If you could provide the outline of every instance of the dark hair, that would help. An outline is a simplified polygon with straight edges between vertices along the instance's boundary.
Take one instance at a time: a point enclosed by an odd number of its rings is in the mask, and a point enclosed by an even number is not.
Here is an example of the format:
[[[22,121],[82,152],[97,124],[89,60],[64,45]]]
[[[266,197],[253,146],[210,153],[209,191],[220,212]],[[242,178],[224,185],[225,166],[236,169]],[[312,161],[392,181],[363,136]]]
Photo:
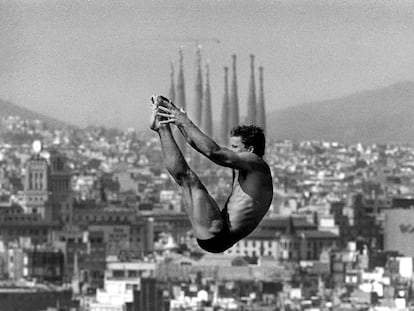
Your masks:
[[[261,157],[265,154],[265,137],[263,129],[257,126],[253,125],[240,125],[233,128],[230,133],[230,136],[237,136],[241,137],[241,140],[245,147],[250,147],[251,145],[254,149],[253,152],[257,155]]]

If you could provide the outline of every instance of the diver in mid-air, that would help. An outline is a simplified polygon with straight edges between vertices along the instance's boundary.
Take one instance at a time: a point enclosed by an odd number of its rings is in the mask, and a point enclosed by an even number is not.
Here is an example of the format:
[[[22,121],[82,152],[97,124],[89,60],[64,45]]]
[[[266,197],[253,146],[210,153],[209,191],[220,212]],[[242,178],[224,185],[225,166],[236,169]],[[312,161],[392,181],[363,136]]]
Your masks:
[[[184,110],[177,107],[165,97],[159,96],[151,97],[152,105],[152,112],[151,129],[157,132],[160,139],[165,165],[168,171],[183,190],[186,207],[197,241],[201,248],[209,252],[216,253],[223,252],[253,231],[269,209],[273,196],[273,184],[270,168],[263,158],[265,150],[265,138],[263,130],[259,127],[252,125],[243,125],[234,127],[230,133],[230,148],[220,146],[200,130],[189,118]],[[224,207],[220,208],[197,176],[187,164],[172,134],[171,125],[177,126],[189,145],[215,163],[221,166],[233,168],[233,179],[231,192]]]

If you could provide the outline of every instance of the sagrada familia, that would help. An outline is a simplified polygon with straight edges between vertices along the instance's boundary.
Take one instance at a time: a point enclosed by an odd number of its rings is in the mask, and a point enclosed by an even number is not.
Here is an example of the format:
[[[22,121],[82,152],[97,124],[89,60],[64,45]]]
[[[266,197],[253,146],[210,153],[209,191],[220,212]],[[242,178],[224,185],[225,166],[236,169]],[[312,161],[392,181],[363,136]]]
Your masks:
[[[251,125],[252,124],[262,127],[266,133],[266,117],[264,93],[263,78],[263,67],[258,67],[259,79],[258,97],[256,94],[256,89],[254,55],[250,55],[250,74],[247,101],[247,110],[245,120],[240,120],[238,89],[237,74],[237,57],[234,53],[232,56],[231,85],[229,85],[229,67],[224,66],[224,92],[222,104],[220,126],[217,132],[213,133],[213,125],[210,82],[210,76],[209,65],[207,64],[205,70],[205,84],[203,89],[203,79],[201,49],[199,46],[196,52],[196,60],[195,93],[194,102],[192,107],[187,107],[186,100],[183,58],[183,52],[180,48],[179,55],[179,65],[177,79],[175,83],[174,66],[171,63],[171,79],[169,93],[169,98],[185,109],[190,108],[194,113],[191,117],[194,122],[210,137],[216,136],[221,144],[226,145],[228,144],[229,131],[235,126],[241,124]],[[176,137],[181,150],[185,151],[185,144],[182,137],[177,136]]]

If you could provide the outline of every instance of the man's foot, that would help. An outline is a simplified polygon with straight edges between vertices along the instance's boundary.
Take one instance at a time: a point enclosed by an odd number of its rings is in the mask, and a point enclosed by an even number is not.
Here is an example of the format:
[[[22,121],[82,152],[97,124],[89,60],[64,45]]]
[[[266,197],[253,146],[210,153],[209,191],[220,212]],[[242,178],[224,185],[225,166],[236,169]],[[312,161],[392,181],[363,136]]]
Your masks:
[[[174,103],[165,97],[160,95],[153,95],[151,98],[152,104],[158,106],[156,107],[161,106],[170,109],[178,109],[174,104]]]
[[[165,97],[160,95],[153,95],[151,98],[152,108],[151,123],[150,128],[155,131],[159,130],[161,126],[166,125],[159,122],[167,120],[167,118],[166,117],[157,115],[159,111],[159,107],[163,107],[169,109],[176,110],[180,110],[173,104],[174,103]]]

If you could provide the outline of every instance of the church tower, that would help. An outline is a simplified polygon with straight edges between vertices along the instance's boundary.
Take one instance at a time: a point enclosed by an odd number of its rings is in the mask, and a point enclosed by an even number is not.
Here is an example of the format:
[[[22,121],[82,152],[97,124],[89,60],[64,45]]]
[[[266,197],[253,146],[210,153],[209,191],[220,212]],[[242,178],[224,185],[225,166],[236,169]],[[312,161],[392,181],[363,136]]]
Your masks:
[[[230,130],[235,126],[239,125],[239,109],[238,96],[237,75],[236,60],[236,56],[234,53],[232,56],[232,81],[230,98],[229,115],[229,128]]]
[[[179,69],[177,81],[177,86],[176,99],[175,103],[178,107],[182,107],[185,111],[186,110],[186,106],[185,85],[184,77],[183,58],[183,52],[181,48],[179,51]],[[186,143],[183,136],[182,135],[179,130],[178,130],[175,126],[173,130],[174,136],[174,137],[179,147],[185,156],[186,147]]]
[[[67,159],[65,155],[55,150],[51,150],[49,161],[50,163],[48,188],[50,192],[49,203],[52,208],[52,219],[60,221],[66,224],[72,224],[73,216],[73,199],[71,183],[71,171],[67,164]]]
[[[43,218],[47,218],[47,213],[45,205],[48,200],[48,164],[46,159],[40,155],[42,149],[42,145],[40,141],[35,141],[33,144],[33,155],[25,164],[24,191],[25,204],[23,208],[25,213],[32,214],[39,214]]]
[[[248,95],[247,108],[246,125],[255,125],[256,123],[256,93],[255,89],[254,60],[254,55],[250,55],[250,77]]]
[[[203,105],[203,89],[201,61],[201,46],[199,45],[196,52],[196,59],[195,68],[196,70],[194,96],[194,103],[192,113],[193,118],[194,116],[194,121],[197,126],[201,127],[202,123]],[[197,170],[200,166],[201,160],[201,155],[197,152],[192,152],[192,167]]]
[[[202,128],[206,135],[210,137],[214,136],[213,135],[212,120],[211,95],[209,73],[209,66],[207,63],[206,68],[206,82],[203,100],[203,104],[202,123]]]
[[[226,146],[228,145],[229,127],[229,106],[230,102],[228,90],[228,67],[224,67],[224,91],[223,102],[221,118],[221,133],[220,137],[221,139],[221,143]]]
[[[41,154],[42,150],[42,145],[40,141],[33,142],[33,155],[25,164],[24,190],[25,204],[23,208],[25,213],[34,214],[39,214],[44,219],[50,221],[59,221],[65,224],[72,224],[73,216],[73,196],[71,184],[71,171],[67,164],[67,158],[62,154],[53,150]]]
[[[202,47],[198,46],[196,54],[196,70],[195,87],[194,110],[195,111],[193,111],[196,125],[199,126],[201,125],[203,104],[202,106],[203,100],[203,84],[202,79],[201,58],[201,48]]]
[[[263,68],[261,65],[259,68],[259,94],[257,106],[256,124],[261,127],[264,131],[266,134],[266,117],[265,102],[264,95],[263,74]]]
[[[175,102],[175,90],[174,73],[174,67],[172,61],[170,64],[170,84],[169,95],[169,99],[174,102]]]
[[[201,127],[203,131],[207,136],[212,137],[213,137],[213,129],[211,100],[210,79],[209,65],[207,63],[206,68],[206,79],[203,99],[203,103],[202,108],[203,108],[202,115],[202,122]],[[207,158],[203,157],[202,156],[201,167],[206,168],[210,167],[211,163]]]

